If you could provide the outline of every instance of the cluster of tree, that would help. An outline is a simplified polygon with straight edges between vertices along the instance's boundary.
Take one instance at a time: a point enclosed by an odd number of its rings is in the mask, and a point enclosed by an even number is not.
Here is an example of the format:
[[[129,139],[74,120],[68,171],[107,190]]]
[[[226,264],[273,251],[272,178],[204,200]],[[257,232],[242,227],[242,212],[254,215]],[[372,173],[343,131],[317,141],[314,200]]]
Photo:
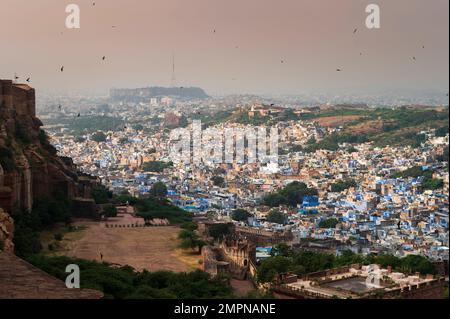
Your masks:
[[[296,153],[301,152],[303,151],[303,147],[302,146],[297,144],[292,144],[294,145],[290,145],[288,150],[285,155],[289,154],[290,153]]]
[[[110,203],[113,198],[113,193],[101,185],[94,187],[91,192],[91,197],[95,200],[96,204],[103,205],[101,204],[106,204]]]
[[[144,172],[151,172],[160,173],[164,171],[164,169],[174,166],[172,162],[165,163],[167,162],[157,161],[152,161],[150,162],[145,162],[142,164],[142,168]]]
[[[249,116],[248,111],[244,111],[239,113],[238,112],[238,116],[234,115],[233,118],[234,122],[237,123],[241,124],[248,125],[258,126],[266,124],[269,122],[270,118],[269,116],[262,116],[259,112],[255,112],[254,116]]]
[[[157,198],[165,198],[167,195],[168,194],[168,190],[165,184],[161,182],[155,182],[157,183],[153,184],[150,190],[150,195]]]
[[[283,213],[277,210],[271,210],[267,215],[265,220],[271,223],[274,223],[283,225],[286,224],[287,218],[287,216]]]
[[[98,143],[103,142],[105,142],[107,138],[106,134],[100,131],[93,134],[92,133],[91,140],[96,142]]]
[[[112,204],[108,204],[103,207],[103,215],[106,217],[116,217],[118,212],[116,206]]]
[[[105,132],[122,130],[125,124],[125,123],[121,118],[106,116],[90,116],[82,117],[84,116],[77,118],[70,117],[63,119],[60,118],[56,119],[50,119],[45,121],[45,125],[49,125],[62,124],[70,130],[75,135],[83,135],[93,133],[99,131]]]
[[[133,129],[137,131],[142,131],[144,130],[144,126],[141,124],[135,124],[134,126],[133,124]]]
[[[437,160],[441,162],[449,162],[449,146],[447,146],[444,150],[443,154],[442,155],[438,155],[436,159]]]
[[[215,125],[224,122],[228,121],[230,117],[234,113],[231,111],[218,111],[220,112],[210,113],[205,113],[199,112],[201,113],[192,114],[191,116],[193,120],[199,120],[202,122],[202,126],[206,128],[207,127]]]
[[[137,215],[145,219],[146,222],[155,219],[167,219],[172,224],[178,225],[192,221],[192,214],[174,205],[166,198],[167,190],[164,184],[160,183],[156,183],[152,188],[150,196],[146,198],[138,198],[128,195],[129,194],[118,195],[114,197],[113,202],[117,204],[122,203],[120,204],[128,203],[137,209]]]
[[[335,218],[331,218],[329,219],[325,219],[320,221],[318,225],[321,228],[328,229],[332,228],[336,228],[336,227],[339,223],[339,221]]]
[[[257,277],[260,283],[271,282],[277,274],[291,272],[299,276],[314,272],[358,263],[367,265],[370,264],[378,264],[382,267],[386,267],[391,266],[396,271],[412,274],[416,272],[423,274],[436,274],[436,267],[427,258],[417,255],[409,255],[403,258],[399,258],[391,255],[371,255],[365,256],[348,251],[343,252],[339,257],[331,254],[308,251],[295,251],[286,245],[282,244],[275,247],[270,258],[264,260],[258,268]]]
[[[410,178],[408,177],[415,178],[422,177],[423,175],[422,188],[425,190],[435,190],[442,189],[444,185],[443,179],[433,179],[433,171],[428,169],[426,170],[419,166],[415,166],[400,172],[398,172],[392,175],[392,178]]]
[[[445,137],[448,133],[449,135],[449,125],[444,125],[446,126],[442,126],[436,129],[435,134],[436,137]]]
[[[418,134],[420,130],[430,127],[437,127],[437,136],[444,136],[448,131],[448,124],[448,108],[443,111],[431,110],[420,110],[403,107],[398,109],[378,108],[373,110],[351,109],[336,110],[329,112],[321,112],[308,115],[303,115],[303,119],[308,119],[329,116],[358,115],[362,117],[355,122],[362,123],[366,121],[383,121],[383,126],[381,132],[373,132],[362,134],[351,133],[351,125],[357,124],[352,122],[345,124],[348,128],[342,133],[334,133],[315,143],[311,143],[303,150],[307,152],[314,152],[321,149],[335,151],[339,149],[339,144],[345,143],[356,144],[372,141],[375,146],[382,147],[389,145],[410,145],[413,147],[418,147],[427,140],[425,134]]]
[[[370,117],[372,119],[380,119],[384,121],[383,132],[390,132],[407,128],[420,126],[426,124],[432,124],[442,121],[448,121],[448,108],[443,111],[434,110],[412,109],[406,107],[402,107],[397,109],[379,108],[371,112]]]
[[[404,132],[401,130],[395,131],[378,135],[378,136],[373,137],[374,146],[380,147],[384,147],[388,145],[394,146],[403,145],[408,145],[412,147],[417,148],[421,147],[422,143],[425,143],[427,138],[425,134],[421,134],[414,130]]]
[[[129,144],[130,142],[130,140],[126,137],[121,138],[119,139],[119,143],[123,145],[125,144]]]
[[[422,185],[423,189],[428,190],[438,190],[443,188],[444,186],[444,181],[441,179],[427,178],[423,181]]]
[[[210,236],[216,240],[217,240],[221,239],[230,235],[234,232],[234,226],[231,224],[226,224],[221,223],[217,224],[213,224],[208,227],[208,232],[209,236]]]
[[[237,209],[233,211],[231,215],[232,220],[240,222],[247,222],[248,218],[249,218],[253,215],[244,209]]]
[[[137,272],[132,268],[128,266],[119,268],[111,266],[105,263],[98,263],[94,261],[90,261],[65,257],[55,257],[31,256],[27,260],[37,267],[50,274],[64,281],[68,275],[65,271],[67,265],[72,264],[79,265],[82,276],[81,285],[82,288],[94,289],[102,291],[105,299],[186,299],[233,298],[228,276],[219,275],[213,278],[208,274],[199,270],[188,273],[176,273],[168,271],[151,272],[145,271],[141,272]]]
[[[338,133],[334,133],[327,136],[319,142],[314,143],[310,143],[304,150],[309,153],[314,152],[318,150],[322,150],[337,151],[339,148],[339,144],[349,143],[352,144],[357,144],[364,143],[369,141],[368,135],[364,134],[358,134]]]
[[[196,232],[197,226],[195,223],[191,222],[192,223],[185,223],[181,226],[182,230],[180,232],[177,238],[181,241],[179,246],[183,249],[197,249],[199,254],[200,254],[202,249],[207,243],[199,237],[199,236]]]
[[[305,183],[298,182],[294,182],[289,184],[284,188],[276,192],[272,193],[268,195],[264,198],[264,204],[271,207],[278,207],[281,205],[288,205],[292,207],[296,207],[297,205],[302,203],[305,196],[312,196],[318,194],[317,190],[313,188],[308,188]]]
[[[355,180],[351,179],[345,179],[347,180],[342,180],[332,184],[331,187],[331,191],[334,192],[341,192],[348,189],[353,187],[357,187],[357,184]]]
[[[219,176],[214,176],[211,178],[211,182],[212,181],[214,186],[223,187],[225,186],[225,179],[223,177]]]
[[[56,223],[70,223],[71,219],[70,204],[67,200],[62,199],[64,196],[58,196],[54,199],[42,198],[35,200],[31,211],[16,210],[11,213],[15,224],[15,228],[13,241],[15,245],[15,253],[22,258],[40,252],[42,248],[40,238],[40,232]]]

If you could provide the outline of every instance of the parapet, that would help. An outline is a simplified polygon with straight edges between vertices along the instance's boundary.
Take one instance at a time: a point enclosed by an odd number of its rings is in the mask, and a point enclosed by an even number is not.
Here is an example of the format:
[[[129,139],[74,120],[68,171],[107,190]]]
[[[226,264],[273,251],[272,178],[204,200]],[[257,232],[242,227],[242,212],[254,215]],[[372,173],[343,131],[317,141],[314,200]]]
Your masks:
[[[0,80],[0,109],[6,108],[7,109],[14,109],[17,115],[28,115],[34,117],[36,116],[35,90],[26,84],[18,84],[14,83],[10,80]]]

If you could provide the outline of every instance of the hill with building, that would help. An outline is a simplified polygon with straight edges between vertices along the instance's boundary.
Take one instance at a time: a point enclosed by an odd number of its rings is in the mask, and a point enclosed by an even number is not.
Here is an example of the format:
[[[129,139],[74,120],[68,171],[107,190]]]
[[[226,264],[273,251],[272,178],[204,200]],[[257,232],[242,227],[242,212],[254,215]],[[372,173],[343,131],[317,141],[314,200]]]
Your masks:
[[[116,101],[141,102],[149,102],[153,98],[174,97],[178,98],[191,99],[205,99],[209,97],[203,89],[195,87],[149,87],[145,88],[125,89],[110,89],[110,98]]]

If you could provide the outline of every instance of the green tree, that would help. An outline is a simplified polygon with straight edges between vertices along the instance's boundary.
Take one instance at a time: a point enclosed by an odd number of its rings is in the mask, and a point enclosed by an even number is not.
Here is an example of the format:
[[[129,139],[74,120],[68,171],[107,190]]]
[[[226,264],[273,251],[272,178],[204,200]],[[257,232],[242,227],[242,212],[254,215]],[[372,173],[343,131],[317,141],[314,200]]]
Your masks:
[[[229,224],[213,224],[208,227],[208,232],[210,236],[217,240],[227,236],[231,234],[233,226]]]
[[[260,265],[257,270],[257,280],[261,283],[265,283],[272,282],[278,274],[284,273],[288,272],[292,265],[292,260],[289,258],[281,256],[277,256],[264,260]]]
[[[276,256],[291,257],[293,253],[293,252],[290,246],[285,243],[280,243],[282,244],[275,245],[272,250],[271,253],[272,256]]]
[[[266,218],[267,221],[271,223],[274,223],[283,225],[285,224],[287,219],[285,214],[277,210],[273,210],[269,212]]]
[[[332,228],[336,228],[336,227],[339,223],[339,221],[335,218],[331,218],[329,219],[321,220],[318,225],[321,228],[327,229]]]
[[[408,273],[413,273],[418,272],[422,274],[435,274],[436,272],[436,267],[425,257],[418,255],[409,255],[401,259],[400,269]]]
[[[211,179],[214,185],[220,187],[224,187],[225,183],[225,179],[223,177],[219,176],[213,176]]]
[[[184,249],[198,249],[198,253],[200,254],[201,253],[201,249],[206,245],[206,242],[200,239],[198,235],[195,232],[186,230],[182,230],[179,234],[179,239],[181,240],[180,247]]]
[[[165,184],[161,182],[158,182],[154,184],[151,189],[150,192],[151,195],[158,198],[162,198],[166,197],[168,192],[167,188]]]
[[[351,179],[346,179],[348,180],[342,180],[335,183],[331,185],[331,191],[334,192],[341,192],[348,189],[353,187],[357,187],[357,184],[355,180]]]
[[[234,221],[246,222],[248,219],[248,218],[252,216],[249,212],[243,209],[237,209],[232,212],[231,217]]]
[[[186,222],[184,223],[179,227],[185,230],[192,231],[194,231],[198,229],[198,225],[194,222]]]
[[[287,199],[282,195],[278,193],[270,193],[272,194],[268,194],[264,199],[264,204],[270,207],[278,207],[281,205],[285,204],[287,201]]]
[[[105,142],[107,137],[105,133],[101,132],[97,132],[95,133],[91,136],[91,140],[92,140],[98,143],[103,142]]]
[[[68,264],[75,264],[79,266],[82,274],[81,288],[95,289],[101,291],[105,294],[105,298],[124,299],[206,299],[214,298],[227,299],[233,296],[227,277],[220,275],[213,277],[202,271],[198,270],[187,273],[176,273],[168,271],[148,272],[149,271],[138,272],[129,266],[121,267],[117,267],[102,263],[80,259],[76,259],[67,257],[48,257],[37,255],[27,258],[28,262],[61,280],[65,280],[66,276],[65,269]]]
[[[277,207],[281,205],[288,205],[292,207],[296,207],[297,205],[302,203],[305,196],[316,196],[318,193],[316,189],[312,188],[308,188],[305,183],[297,182],[292,182],[280,191],[267,195],[264,199],[265,205],[272,207]]]
[[[112,200],[113,194],[104,187],[103,186],[99,186],[92,189],[91,195],[97,204],[101,205],[102,204],[108,204],[111,198]]]
[[[449,132],[449,127],[447,124],[446,126],[438,127],[440,128],[436,129],[435,134],[437,137],[445,137]]]
[[[164,169],[174,166],[172,162],[165,163],[167,162],[157,161],[151,161],[149,162],[145,162],[142,164],[142,168],[144,172],[149,172],[160,173],[164,171]]]
[[[435,190],[442,189],[444,185],[444,181],[441,179],[436,179],[430,178],[432,179],[425,179],[422,185],[425,190]]]
[[[117,208],[112,204],[108,204],[103,208],[103,212],[104,216],[108,218],[111,217],[117,217]]]

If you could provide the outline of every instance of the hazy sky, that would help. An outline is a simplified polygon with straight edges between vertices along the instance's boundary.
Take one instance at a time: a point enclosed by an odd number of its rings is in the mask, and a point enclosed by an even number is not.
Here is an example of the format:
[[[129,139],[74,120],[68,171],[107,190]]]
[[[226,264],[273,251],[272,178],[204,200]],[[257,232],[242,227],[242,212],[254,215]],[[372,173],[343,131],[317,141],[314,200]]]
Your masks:
[[[359,93],[401,88],[447,90],[449,73],[449,0],[190,0],[95,0],[96,6],[86,0],[0,0],[0,78],[12,78],[16,72],[23,79],[31,75],[33,86],[42,91],[74,91],[107,93],[110,87],[140,87],[152,85],[169,86],[172,70],[172,52],[175,53],[177,86],[199,86],[212,94],[245,93],[271,94],[334,93]],[[365,8],[370,2],[381,5],[381,30],[370,30],[365,27]],[[65,6],[71,3],[77,3],[81,9],[81,29],[65,29]],[[63,64],[66,68],[62,74],[59,70]],[[335,72],[340,67],[344,72]],[[103,54],[108,58],[102,62]],[[353,34],[354,27],[359,31]]]

